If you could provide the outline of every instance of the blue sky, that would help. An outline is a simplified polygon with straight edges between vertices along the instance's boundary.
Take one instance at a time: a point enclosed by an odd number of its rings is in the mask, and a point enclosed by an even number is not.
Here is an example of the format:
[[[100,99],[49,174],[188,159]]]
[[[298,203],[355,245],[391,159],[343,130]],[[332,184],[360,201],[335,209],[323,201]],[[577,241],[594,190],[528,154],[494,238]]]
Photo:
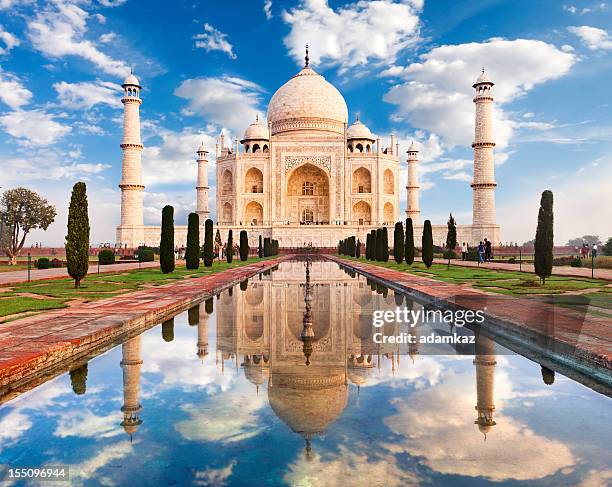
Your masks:
[[[203,139],[212,153],[219,131],[239,137],[258,111],[264,117],[269,97],[303,65],[303,44],[311,44],[311,64],[345,95],[352,120],[358,110],[369,128],[386,141],[393,130],[400,138],[404,169],[406,144],[414,138],[421,149],[421,216],[443,224],[451,210],[461,224],[471,221],[471,190],[473,115],[472,84],[483,65],[494,82],[496,151],[497,206],[503,241],[523,241],[533,238],[540,192],[551,188],[556,194],[556,242],[587,233],[609,237],[612,200],[612,5],[605,2],[458,1],[380,0],[371,2],[299,1],[168,2],[124,0],[43,1],[0,0],[0,162],[3,168],[0,184],[3,189],[23,185],[48,197],[58,207],[58,219],[47,232],[36,232],[31,240],[61,245],[65,234],[66,209],[73,182],[88,181],[93,242],[113,241],[119,218],[120,141],[122,109],[120,84],[132,65],[144,88],[142,110],[146,223],[158,223],[161,206],[174,203],[179,224],[195,206],[195,149]],[[214,191],[214,161],[211,157],[210,181]],[[401,171],[400,187],[404,187],[406,174]]]

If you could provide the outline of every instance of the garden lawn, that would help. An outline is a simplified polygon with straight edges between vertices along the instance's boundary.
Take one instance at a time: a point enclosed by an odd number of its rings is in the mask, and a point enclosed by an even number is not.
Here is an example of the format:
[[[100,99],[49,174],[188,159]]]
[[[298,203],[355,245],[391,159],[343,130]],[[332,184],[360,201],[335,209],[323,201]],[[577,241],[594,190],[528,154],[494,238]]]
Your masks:
[[[516,296],[527,295],[547,295],[580,292],[589,289],[607,294],[611,288],[607,281],[576,278],[570,277],[553,276],[547,279],[545,285],[541,284],[537,276],[520,272],[504,271],[481,268],[473,268],[451,265],[448,269],[446,264],[433,264],[428,270],[422,262],[416,262],[410,267],[406,263],[398,264],[394,261],[384,262],[371,261],[342,256],[343,259],[362,262],[435,279],[454,284],[468,284],[474,287],[488,291],[503,294]]]
[[[214,262],[212,267],[207,268],[202,265],[196,270],[189,270],[182,266],[177,266],[174,272],[165,275],[158,269],[149,268],[122,272],[114,274],[89,274],[78,289],[74,289],[74,280],[67,279],[40,280],[17,284],[0,290],[0,322],[4,321],[1,317],[9,317],[18,313],[37,312],[50,309],[66,307],[69,300],[76,299],[87,301],[103,299],[143,289],[152,285],[157,286],[169,283],[179,279],[198,277],[223,271],[228,269],[242,266],[267,259],[251,258],[245,262],[236,259],[230,265],[226,262]]]

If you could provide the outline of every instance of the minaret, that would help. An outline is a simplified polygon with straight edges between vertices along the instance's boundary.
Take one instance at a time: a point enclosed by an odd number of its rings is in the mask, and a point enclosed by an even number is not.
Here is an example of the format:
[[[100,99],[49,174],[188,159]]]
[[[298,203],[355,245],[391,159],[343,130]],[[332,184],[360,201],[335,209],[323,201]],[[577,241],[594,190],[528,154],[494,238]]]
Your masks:
[[[412,142],[407,152],[408,156],[407,157],[407,207],[406,211],[407,217],[412,219],[413,226],[420,224],[419,191],[420,188],[418,174],[418,151]]]
[[[208,193],[209,189],[208,182],[208,168],[207,153],[203,141],[197,151],[197,158],[198,170],[196,192],[197,190],[197,201],[196,212],[199,216],[199,221],[200,225],[203,225],[205,221],[209,217],[208,202]]]
[[[495,348],[495,344],[492,339],[477,332],[476,337],[475,358],[473,362],[475,366],[476,370],[477,403],[475,409],[479,413],[475,423],[486,438],[487,434],[496,423],[493,419],[493,414],[495,410],[494,401],[494,381],[496,361]]]
[[[199,358],[203,361],[208,354],[208,323],[209,315],[206,310],[205,302],[201,302],[199,306],[198,338],[197,345],[197,354]]]
[[[138,79],[131,73],[125,80],[122,86],[124,90],[122,101],[124,108],[123,138],[120,146],[123,152],[122,163],[122,177],[119,187],[121,191],[121,223],[117,230],[117,242],[132,248],[144,244],[143,195],[144,188],[141,175],[141,152],[143,148],[140,132],[140,116],[139,112],[142,101],[139,96],[141,87]]]
[[[121,366],[123,370],[123,383],[124,403],[121,409],[124,414],[124,419],[121,425],[124,429],[131,437],[136,431],[138,427],[142,422],[139,416],[141,408],[139,401],[140,369],[143,362],[141,359],[141,336],[137,336],[122,344],[122,357]]]
[[[476,91],[474,99],[475,107],[475,138],[472,145],[474,153],[473,181],[471,185],[473,189],[473,239],[475,243],[486,237],[493,242],[497,242],[499,237],[496,233],[495,189],[497,185],[494,178],[494,157],[493,153],[495,145],[492,132],[492,111],[493,99],[491,90],[494,85],[486,75],[483,68],[482,72],[473,87]]]

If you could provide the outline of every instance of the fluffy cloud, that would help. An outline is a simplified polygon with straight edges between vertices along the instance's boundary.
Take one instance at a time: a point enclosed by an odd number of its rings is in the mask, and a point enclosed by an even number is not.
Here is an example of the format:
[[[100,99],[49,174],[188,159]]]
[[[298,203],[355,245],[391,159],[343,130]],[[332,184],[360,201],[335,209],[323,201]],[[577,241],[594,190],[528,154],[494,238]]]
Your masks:
[[[223,33],[208,23],[204,23],[204,32],[193,37],[196,40],[195,45],[196,48],[204,48],[207,52],[214,51],[220,51],[225,53],[232,59],[236,59],[232,44],[227,39],[227,35]]]
[[[495,138],[499,149],[507,146],[516,124],[502,109],[503,105],[523,96],[536,85],[566,75],[576,61],[575,55],[561,50],[551,44],[536,40],[519,39],[515,40],[493,39],[486,42],[455,45],[447,45],[435,48],[421,56],[421,60],[402,69],[396,69],[385,74],[406,77],[408,81],[393,87],[383,98],[397,107],[395,118],[409,121],[413,126],[439,135],[445,146],[470,145],[473,139],[474,123],[473,91],[471,87],[478,75],[480,67],[484,64],[490,78],[500,83],[493,88],[496,103],[493,115]]]
[[[334,10],[326,0],[304,0],[301,4],[289,11],[283,11],[282,17],[291,29],[284,42],[290,53],[299,65],[303,62],[304,46],[307,42],[311,47],[310,55],[313,63],[321,62],[340,66],[342,72],[356,66],[363,66],[373,63],[393,63],[401,50],[416,43],[419,38],[419,19],[418,14],[423,2],[396,2],[391,0],[359,1]]]
[[[270,0],[265,0],[263,9],[267,20],[270,20],[272,17],[272,1]]]
[[[0,116],[0,124],[8,134],[18,139],[23,145],[32,146],[46,146],[54,143],[71,131],[71,127],[55,121],[53,115],[41,110],[16,110]]]
[[[16,76],[9,73],[3,72],[0,69],[0,100],[14,110],[15,110],[30,102],[32,98],[32,92],[23,86],[20,80]]]
[[[120,6],[127,2],[127,0],[98,0],[99,4],[105,7],[111,7],[111,8]]]
[[[189,115],[197,114],[204,117],[206,121],[221,127],[225,127],[241,135],[247,122],[254,119],[261,101],[260,99],[263,89],[256,84],[240,78],[224,76],[225,77],[204,77],[185,80],[175,91],[175,95],[188,100],[188,106],[182,113]]]
[[[85,39],[87,29],[86,25],[89,14],[75,4],[67,3],[57,3],[54,9],[50,9],[39,12],[33,19],[29,21],[27,26],[28,36],[34,48],[51,58],[61,58],[65,56],[78,56],[89,61],[106,73],[118,76],[125,76],[129,71],[129,67],[122,61],[116,60],[99,50],[92,41]]]
[[[590,50],[612,50],[612,38],[608,33],[608,32],[602,29],[590,26],[572,26],[568,27],[569,31],[579,37],[582,43]]]
[[[85,110],[99,104],[109,105],[119,109],[122,105],[120,100],[120,96],[122,92],[121,88],[118,84],[102,81],[90,82],[68,83],[63,81],[52,85],[58,94],[58,99],[63,106],[74,109]]]
[[[4,44],[4,48],[0,46],[0,55],[6,54],[12,49],[20,44],[20,40],[11,33],[6,31],[0,25],[0,41]]]

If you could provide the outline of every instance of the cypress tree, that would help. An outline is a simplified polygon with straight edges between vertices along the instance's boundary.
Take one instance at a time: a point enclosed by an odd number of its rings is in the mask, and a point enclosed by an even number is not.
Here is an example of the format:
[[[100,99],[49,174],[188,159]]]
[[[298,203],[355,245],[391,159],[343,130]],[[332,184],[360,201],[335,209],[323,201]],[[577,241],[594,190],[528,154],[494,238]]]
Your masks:
[[[355,251],[355,256],[359,259],[361,255],[361,243],[359,239],[357,239]]]
[[[411,218],[407,218],[406,221],[405,249],[405,260],[408,265],[412,265],[414,261],[414,254],[415,256],[414,247],[414,233],[413,226]]]
[[[366,241],[365,256],[366,260],[369,260],[370,258],[371,238],[371,237],[370,233],[367,233],[366,236]]]
[[[233,232],[231,228],[228,233],[228,238],[226,248],[226,257],[227,263],[232,263],[233,259],[234,252],[233,243]]]
[[[247,232],[243,229],[240,233],[240,257],[241,261],[245,261],[248,259],[249,249]]]
[[[348,252],[349,256],[354,257],[355,257],[356,249],[355,250],[356,245],[356,241],[355,236],[351,236],[348,240]]]
[[[269,237],[265,237],[264,240],[264,257],[268,257],[272,255],[271,252],[271,244],[270,239]]]
[[[376,242],[377,232],[376,230],[371,230],[370,234],[371,236],[371,243],[370,260],[376,260],[377,244]]]
[[[423,262],[428,269],[433,262],[433,243],[432,228],[430,220],[425,220],[424,224],[422,240],[422,258]]]
[[[162,222],[160,246],[160,267],[163,273],[169,273],[174,271],[175,267],[174,242],[174,225],[173,214],[174,210],[172,206],[166,205],[162,210]]]
[[[341,241],[338,242],[337,250],[339,255],[341,254]]]
[[[551,276],[552,272],[553,254],[553,241],[554,237],[553,230],[554,213],[553,212],[553,193],[549,190],[545,190],[541,196],[541,201],[538,216],[538,221],[534,246],[535,253],[534,258],[535,273],[541,278],[543,285],[547,277]]]
[[[383,227],[382,238],[383,236],[382,253],[382,261],[386,263],[389,259],[389,255],[388,236],[388,232],[387,227]]]
[[[259,235],[258,244],[258,257],[261,258],[264,256],[263,252],[263,248],[262,237],[263,236]]]
[[[207,219],[205,223],[204,256],[203,254],[204,265],[207,267],[211,267],[213,263],[214,258],[213,241],[213,222],[211,219]]]
[[[453,258],[454,250],[457,245],[457,241],[456,222],[454,218],[451,212],[447,224],[448,231],[447,233],[446,244],[448,255],[448,268],[450,265],[451,256]]]
[[[394,245],[393,250],[394,258],[397,264],[403,263],[404,255],[404,233],[403,226],[401,222],[396,222],[394,230]]]
[[[65,249],[66,251],[67,269],[69,274],[75,281],[74,288],[80,288],[80,282],[86,275],[88,271],[89,261],[88,257],[90,228],[88,214],[88,205],[86,191],[86,186],[84,182],[77,182],[73,188],[69,209],[68,218],[68,224]]]
[[[380,228],[376,230],[376,251],[375,260],[380,261],[384,260],[383,259],[383,243],[382,228]]]
[[[190,213],[188,216],[187,245],[185,255],[187,269],[198,269],[200,264],[199,253],[200,244],[199,241],[199,215],[196,213]]]

